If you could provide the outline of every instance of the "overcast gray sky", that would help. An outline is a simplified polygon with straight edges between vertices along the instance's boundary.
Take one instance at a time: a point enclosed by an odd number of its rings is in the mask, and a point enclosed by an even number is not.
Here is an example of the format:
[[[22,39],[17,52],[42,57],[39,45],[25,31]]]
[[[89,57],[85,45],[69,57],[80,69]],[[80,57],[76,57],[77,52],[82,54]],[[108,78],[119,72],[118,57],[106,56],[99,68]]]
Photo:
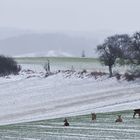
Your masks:
[[[140,30],[140,16],[139,18],[140,10],[140,0],[0,0],[0,27],[14,27],[22,29],[42,30],[57,31],[89,31],[108,30],[120,32],[132,32]]]

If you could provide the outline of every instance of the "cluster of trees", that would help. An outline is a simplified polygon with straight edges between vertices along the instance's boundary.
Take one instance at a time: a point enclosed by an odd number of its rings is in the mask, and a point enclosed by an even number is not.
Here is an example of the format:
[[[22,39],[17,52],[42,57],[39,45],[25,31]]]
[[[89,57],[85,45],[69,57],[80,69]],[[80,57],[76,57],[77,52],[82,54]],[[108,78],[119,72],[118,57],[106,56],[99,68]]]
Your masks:
[[[0,55],[0,76],[4,76],[12,74],[16,75],[17,74],[18,74],[21,69],[21,68],[13,58],[4,56],[2,55]]]
[[[105,65],[109,67],[110,78],[111,76],[112,78],[112,68],[117,62],[121,64],[133,64],[140,65],[140,32],[137,32],[130,36],[128,34],[124,34],[111,36],[106,39],[105,40],[103,44],[97,46],[97,51],[99,54],[99,58],[101,62]]]

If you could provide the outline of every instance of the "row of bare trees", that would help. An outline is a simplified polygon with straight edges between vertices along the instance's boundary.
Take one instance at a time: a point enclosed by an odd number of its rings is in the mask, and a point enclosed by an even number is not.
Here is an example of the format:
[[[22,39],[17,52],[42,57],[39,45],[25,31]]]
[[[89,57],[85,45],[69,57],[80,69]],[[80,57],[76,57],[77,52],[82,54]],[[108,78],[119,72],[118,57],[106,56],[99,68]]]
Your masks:
[[[122,64],[133,64],[140,65],[140,32],[137,32],[130,36],[128,34],[124,34],[111,36],[106,39],[105,40],[103,44],[97,46],[97,51],[99,54],[99,58],[101,62],[105,65],[109,67],[110,78],[111,76],[112,78],[112,67],[117,63],[124,65]]]

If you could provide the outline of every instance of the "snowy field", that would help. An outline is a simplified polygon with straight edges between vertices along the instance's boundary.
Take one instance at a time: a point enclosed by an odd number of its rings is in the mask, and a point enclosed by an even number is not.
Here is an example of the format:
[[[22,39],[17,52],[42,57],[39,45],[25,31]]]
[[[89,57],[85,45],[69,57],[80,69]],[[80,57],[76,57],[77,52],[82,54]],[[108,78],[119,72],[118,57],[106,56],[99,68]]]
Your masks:
[[[96,80],[94,77],[86,78],[88,77],[80,78],[74,76],[68,77],[64,73],[60,73],[44,78],[45,72],[43,69],[43,63],[40,64],[28,61],[27,65],[25,60],[22,65],[22,70],[19,75],[15,76],[1,77],[0,80],[0,125],[12,124],[17,123],[22,123],[22,124],[3,126],[0,127],[0,136],[6,139],[21,139],[46,139],[44,138],[47,134],[47,139],[57,140],[61,139],[61,133],[63,139],[69,139],[69,135],[71,139],[79,139],[77,138],[85,139],[88,137],[89,139],[93,139],[93,135],[97,140],[99,136],[101,139],[105,139],[107,134],[107,139],[117,139],[117,137],[121,136],[125,139],[131,138],[135,136],[137,140],[139,136],[139,120],[131,119],[133,113],[132,111],[125,113],[124,111],[125,123],[119,124],[119,125],[114,123],[114,118],[115,120],[117,114],[114,114],[113,118],[107,114],[104,116],[99,115],[99,120],[95,123],[90,122],[89,116],[84,116],[79,118],[73,116],[90,114],[92,112],[100,113],[127,110],[132,110],[135,108],[140,108],[140,79],[132,82],[128,82],[123,79],[117,82],[116,78],[108,78],[107,76],[99,77]],[[94,62],[87,62],[85,67],[85,62],[81,63],[82,69],[80,66],[79,70],[82,70],[84,67],[91,71],[94,71],[98,62],[96,61]],[[72,124],[68,129],[63,129],[63,121],[55,118],[63,118],[65,117],[70,117]],[[47,120],[48,119],[54,119],[56,120],[41,121],[37,123],[29,123],[25,124],[24,122],[27,122],[43,120]],[[61,69],[63,68],[58,66],[60,63],[57,64],[53,68]],[[68,66],[70,62],[65,62],[64,64]],[[77,62],[73,63],[76,67]],[[69,69],[65,65],[65,69]],[[80,118],[82,121],[78,122]],[[61,61],[61,65],[64,63]],[[105,120],[103,119],[105,116]]]

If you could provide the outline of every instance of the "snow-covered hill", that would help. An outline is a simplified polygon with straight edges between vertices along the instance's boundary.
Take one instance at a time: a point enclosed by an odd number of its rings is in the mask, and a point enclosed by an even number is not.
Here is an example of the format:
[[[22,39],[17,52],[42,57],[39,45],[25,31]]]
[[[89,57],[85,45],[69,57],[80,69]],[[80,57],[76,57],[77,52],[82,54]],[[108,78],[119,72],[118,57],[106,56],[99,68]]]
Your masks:
[[[73,57],[73,55],[69,53],[61,51],[50,50],[45,53],[46,52],[39,52],[37,53],[38,52],[24,54],[13,56],[16,57]]]
[[[0,78],[0,124],[7,124],[21,122],[54,118],[79,115],[82,114],[88,114],[92,112],[108,112],[113,111],[130,109],[139,108],[140,104],[140,81],[131,82],[123,81],[125,80],[118,81],[114,78],[107,78],[107,76],[100,77],[96,79],[94,78],[87,78],[67,77],[61,73],[44,78],[44,72],[39,69],[35,72],[27,69],[27,66],[25,71],[24,69],[19,75],[15,76],[11,76],[3,78]]]
[[[1,52],[0,53],[2,54],[14,56],[30,54],[36,54],[38,55],[42,53],[48,56],[49,55],[54,56],[58,55],[62,56],[71,55],[80,57],[82,53],[83,50],[85,50],[85,55],[89,57],[97,56],[95,50],[96,47],[99,42],[98,39],[94,38],[93,39],[89,38],[80,37],[72,36],[61,33],[29,33],[31,34],[26,34],[12,37],[0,40],[0,48]]]

